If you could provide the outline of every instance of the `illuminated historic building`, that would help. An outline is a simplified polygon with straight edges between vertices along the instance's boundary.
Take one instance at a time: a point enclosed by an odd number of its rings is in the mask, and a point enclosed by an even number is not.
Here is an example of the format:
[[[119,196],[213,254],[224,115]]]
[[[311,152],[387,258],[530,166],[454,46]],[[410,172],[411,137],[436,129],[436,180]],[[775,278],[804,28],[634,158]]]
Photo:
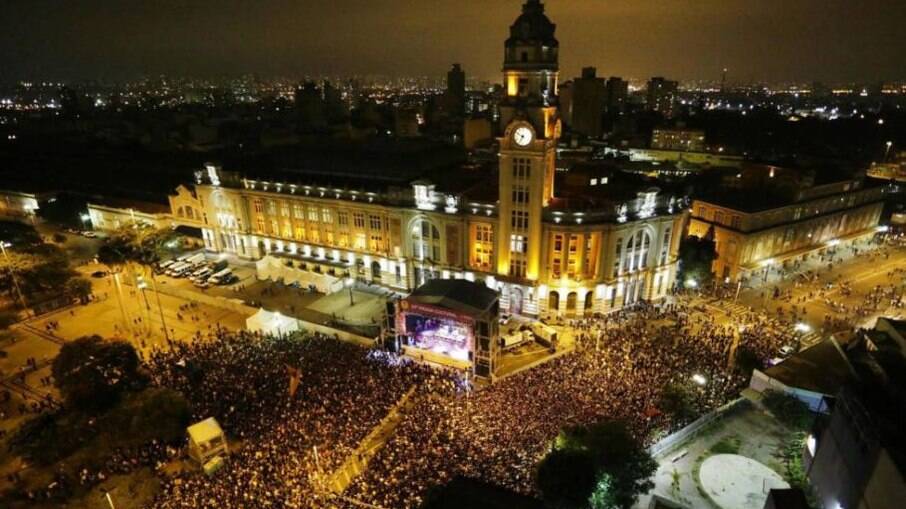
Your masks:
[[[194,196],[183,191],[178,201],[182,206],[202,210],[204,240],[209,250],[230,252],[246,258],[277,257],[293,267],[340,279],[357,278],[406,293],[433,279],[464,279],[480,282],[499,292],[502,311],[535,316],[604,313],[639,302],[663,298],[674,283],[678,244],[684,221],[685,200],[623,174],[591,175],[556,171],[556,151],[561,129],[558,108],[559,47],[554,28],[539,0],[528,0],[506,40],[503,73],[506,97],[500,107],[499,161],[496,168],[477,165],[422,171],[378,172],[365,167],[351,173],[303,172],[247,179],[212,165],[197,174],[194,205],[185,202]]]
[[[838,174],[829,170],[824,172],[806,171],[759,165],[748,165],[741,170],[725,177],[724,182],[710,197],[694,200],[688,234],[696,236],[712,235],[716,243],[718,256],[712,269],[717,276],[735,281],[761,277],[773,266],[786,266],[790,264],[875,234],[882,213],[884,196],[887,186],[855,176]]]

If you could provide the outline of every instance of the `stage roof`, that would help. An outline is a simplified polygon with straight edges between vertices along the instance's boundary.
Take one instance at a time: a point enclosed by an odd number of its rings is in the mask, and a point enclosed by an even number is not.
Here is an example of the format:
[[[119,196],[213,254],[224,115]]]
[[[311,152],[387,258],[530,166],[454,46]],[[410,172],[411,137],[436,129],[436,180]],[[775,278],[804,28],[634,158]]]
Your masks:
[[[474,316],[482,313],[491,308],[498,298],[498,293],[484,285],[465,280],[452,280],[433,279],[414,291],[408,299],[418,303],[446,308],[458,312]]]

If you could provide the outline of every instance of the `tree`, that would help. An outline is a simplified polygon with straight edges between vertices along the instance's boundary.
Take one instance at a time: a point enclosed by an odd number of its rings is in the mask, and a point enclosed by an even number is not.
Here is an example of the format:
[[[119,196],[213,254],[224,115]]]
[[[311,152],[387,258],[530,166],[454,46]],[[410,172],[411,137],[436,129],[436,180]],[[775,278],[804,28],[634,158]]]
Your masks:
[[[598,503],[605,501],[615,508],[631,508],[638,495],[647,492],[654,486],[650,479],[658,467],[644,446],[629,432],[624,423],[617,421],[605,421],[588,427],[580,426],[570,427],[563,430],[555,443],[555,448],[542,463],[542,467],[552,455],[554,463],[538,473],[539,488],[548,500],[548,496],[553,497],[551,503],[560,503],[562,507],[584,507],[590,504],[603,478],[607,494],[597,494]],[[581,496],[583,501],[581,506],[562,505],[564,500],[568,503]],[[560,486],[573,489],[573,495],[563,495]],[[579,474],[580,468],[586,474]],[[590,484],[587,476],[592,476]],[[559,476],[571,476],[565,479]],[[544,478],[553,475],[552,479]]]
[[[675,420],[681,422],[685,422],[692,419],[695,415],[694,399],[688,384],[676,383],[667,384],[662,390],[658,402],[659,409],[671,416]]]
[[[551,506],[560,509],[578,509],[585,508],[597,482],[596,466],[592,457],[588,452],[571,449],[555,449],[542,460],[538,468],[538,486],[546,503]]]
[[[705,286],[713,280],[712,266],[714,261],[717,257],[716,246],[712,234],[704,237],[690,236],[682,239],[679,250],[679,264],[680,270],[678,281],[685,286],[687,281],[695,281],[698,286]]]
[[[736,367],[747,379],[750,378],[754,370],[763,367],[761,359],[753,349],[745,345],[740,345],[737,349],[735,359],[735,363]]]
[[[66,282],[64,289],[64,293],[70,297],[79,299],[79,302],[86,303],[92,292],[92,285],[90,281],[82,277],[75,277]]]
[[[601,475],[593,492],[589,498],[588,503],[591,509],[616,509],[620,507],[618,501],[615,496],[614,482],[612,477],[606,473]]]
[[[108,408],[117,401],[123,391],[144,386],[144,378],[139,372],[139,359],[133,345],[121,340],[106,341],[99,336],[86,336],[69,343],[64,344],[52,365],[52,373],[57,387],[69,406],[88,412],[95,412]]]

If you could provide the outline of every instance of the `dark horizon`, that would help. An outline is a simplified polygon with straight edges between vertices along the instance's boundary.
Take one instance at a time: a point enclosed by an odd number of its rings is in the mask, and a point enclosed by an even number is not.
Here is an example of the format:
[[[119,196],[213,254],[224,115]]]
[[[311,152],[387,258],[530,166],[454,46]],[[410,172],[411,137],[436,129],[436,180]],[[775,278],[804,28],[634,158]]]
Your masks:
[[[0,23],[0,80],[127,80],[150,75],[213,77],[255,74],[266,76],[340,75],[442,76],[453,62],[461,62],[468,76],[497,81],[507,26],[515,19],[523,0],[487,1],[338,0],[330,3],[281,0],[197,0],[188,5],[175,0],[106,2],[101,0],[83,0],[61,3],[50,0],[9,0]],[[719,80],[726,66],[730,83],[808,81],[871,83],[906,79],[900,56],[906,52],[906,40],[899,26],[906,17],[906,3],[894,0],[798,0],[795,4],[773,0],[752,3],[739,0],[705,0],[689,5],[679,0],[550,0],[545,2],[561,43],[562,80],[577,76],[582,66],[597,66],[600,75],[644,79],[657,74],[680,80]]]

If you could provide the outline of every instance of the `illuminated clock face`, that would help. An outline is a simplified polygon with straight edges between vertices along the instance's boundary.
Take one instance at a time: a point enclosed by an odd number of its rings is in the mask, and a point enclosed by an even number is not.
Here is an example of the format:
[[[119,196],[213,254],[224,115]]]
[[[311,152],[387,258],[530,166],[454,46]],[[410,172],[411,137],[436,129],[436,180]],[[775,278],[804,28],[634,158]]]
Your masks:
[[[531,130],[527,127],[519,127],[514,134],[514,140],[517,145],[522,146],[526,146],[530,144],[533,138],[533,134]]]

